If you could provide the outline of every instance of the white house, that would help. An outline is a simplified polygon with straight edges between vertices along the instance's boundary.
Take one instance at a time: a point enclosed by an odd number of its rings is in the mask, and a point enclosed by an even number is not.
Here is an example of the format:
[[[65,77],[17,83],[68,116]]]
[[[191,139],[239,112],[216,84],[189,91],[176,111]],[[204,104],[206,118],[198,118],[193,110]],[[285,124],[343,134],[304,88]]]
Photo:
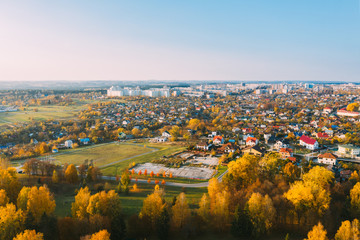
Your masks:
[[[73,141],[71,140],[66,140],[64,144],[66,146],[64,147],[71,148],[73,147]]]
[[[162,133],[162,137],[165,137],[170,138],[171,136],[171,134],[167,131],[165,131]]]
[[[282,148],[287,148],[288,146],[288,145],[284,143],[285,142],[278,140],[280,141],[277,141],[274,145],[274,149],[279,150]]]
[[[318,163],[320,163],[330,165],[336,165],[337,163],[337,156],[331,153],[326,153],[318,155]]]
[[[354,158],[354,157],[359,155],[360,153],[360,148],[356,146],[349,144],[345,144],[347,145],[339,145],[338,148],[338,154],[343,156],[348,157]]]
[[[301,146],[305,146],[307,149],[314,150],[318,148],[319,146],[318,142],[316,140],[304,135],[300,138],[300,144]]]

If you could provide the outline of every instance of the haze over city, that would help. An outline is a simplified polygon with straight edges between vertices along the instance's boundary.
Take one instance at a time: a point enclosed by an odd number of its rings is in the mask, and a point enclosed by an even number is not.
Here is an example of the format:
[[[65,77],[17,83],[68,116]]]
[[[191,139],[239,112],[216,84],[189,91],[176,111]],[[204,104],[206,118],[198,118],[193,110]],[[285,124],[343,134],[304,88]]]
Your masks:
[[[231,0],[225,2],[204,0],[196,1],[71,1],[19,1],[0,1],[0,81],[31,80],[233,80],[303,80],[357,82],[360,74],[360,19],[359,0],[336,1],[312,0],[296,1],[274,0],[235,1]]]

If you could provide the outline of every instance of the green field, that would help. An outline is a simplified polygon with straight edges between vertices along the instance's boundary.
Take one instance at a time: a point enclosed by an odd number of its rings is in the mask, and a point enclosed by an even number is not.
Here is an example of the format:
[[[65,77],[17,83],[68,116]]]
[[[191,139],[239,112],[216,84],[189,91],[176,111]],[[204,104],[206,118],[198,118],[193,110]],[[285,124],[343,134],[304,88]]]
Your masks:
[[[141,163],[150,162],[153,160],[161,158],[163,156],[167,156],[179,151],[185,150],[185,147],[175,143],[170,144],[166,143],[145,143],[144,145],[140,145],[144,148],[144,146],[150,147],[158,149],[159,150],[145,155],[135,157],[131,159],[123,161],[107,167],[102,168],[102,172],[104,175],[111,176],[115,176],[117,170],[120,171],[125,169],[129,167],[130,164],[134,162],[137,163]]]
[[[67,151],[61,152],[58,154],[50,155],[54,160],[56,164],[62,164],[67,163],[71,164],[79,165],[83,164],[85,160],[93,161],[94,165],[101,168],[102,166],[126,159],[142,154],[147,153],[154,151],[154,149],[146,147],[143,145],[139,145],[123,143],[110,143],[108,144],[100,144],[76,149],[72,149]]]

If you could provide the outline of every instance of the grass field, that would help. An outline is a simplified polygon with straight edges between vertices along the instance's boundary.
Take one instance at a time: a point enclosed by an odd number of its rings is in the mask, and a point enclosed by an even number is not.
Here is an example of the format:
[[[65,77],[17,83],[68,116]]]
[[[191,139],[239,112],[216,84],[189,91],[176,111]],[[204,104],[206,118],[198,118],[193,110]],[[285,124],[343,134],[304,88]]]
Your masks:
[[[129,167],[130,164],[134,162],[137,163],[141,163],[150,162],[163,156],[167,156],[176,152],[180,151],[185,150],[185,147],[181,145],[174,143],[169,144],[167,143],[145,143],[142,145],[138,145],[143,147],[145,146],[155,148],[159,150],[145,155],[135,157],[131,159],[123,161],[107,167],[102,168],[102,172],[104,175],[111,176],[115,176],[117,170],[120,171],[125,169]]]
[[[71,164],[79,165],[83,164],[85,160],[93,160],[94,165],[101,168],[102,166],[133,157],[142,154],[149,153],[155,150],[141,145],[130,144],[124,143],[110,143],[108,144],[100,144],[87,147],[84,148],[72,149],[65,152],[53,155],[52,156],[56,164],[73,163]]]

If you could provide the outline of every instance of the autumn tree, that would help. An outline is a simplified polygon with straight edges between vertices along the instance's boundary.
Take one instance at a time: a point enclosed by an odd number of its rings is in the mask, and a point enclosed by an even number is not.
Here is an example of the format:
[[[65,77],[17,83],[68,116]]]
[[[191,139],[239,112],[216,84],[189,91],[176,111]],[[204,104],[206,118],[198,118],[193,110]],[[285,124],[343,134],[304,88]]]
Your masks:
[[[247,203],[246,207],[249,213],[253,227],[254,227],[254,234],[255,236],[259,236],[266,233],[270,230],[273,225],[275,217],[276,211],[273,205],[271,198],[267,195],[264,196],[259,193],[253,193]]]
[[[230,226],[230,211],[229,207],[230,203],[230,195],[228,191],[224,190],[217,192],[212,198],[210,204],[211,217],[213,226],[212,226],[215,230],[219,232],[223,232],[227,231]]]
[[[329,191],[325,190],[324,188],[312,181],[305,182],[301,181],[298,181],[291,185],[289,190],[283,196],[293,204],[298,215],[299,222],[302,214],[309,210],[313,210],[318,216],[322,215],[329,207],[330,201],[330,195]]]
[[[169,132],[171,135],[172,136],[172,140],[175,141],[179,138],[180,134],[180,127],[176,125],[175,124]]]
[[[354,187],[350,190],[350,194],[351,206],[353,212],[357,215],[360,213],[360,182],[357,182]]]
[[[289,182],[294,182],[298,175],[299,175],[300,171],[299,167],[290,162],[288,162],[283,168],[283,173]]]
[[[204,223],[209,223],[211,219],[210,207],[210,201],[209,196],[205,193],[204,193],[199,203],[199,209],[197,211],[198,216],[200,216]]]
[[[119,195],[113,190],[112,190],[108,192],[102,191],[91,196],[89,200],[89,204],[87,208],[87,212],[91,215],[98,214],[109,217],[111,219],[118,215],[121,215],[121,203]]]
[[[70,164],[67,168],[65,172],[65,178],[68,183],[74,184],[78,182],[78,172],[74,164]]]
[[[146,199],[143,202],[143,206],[139,215],[140,219],[148,219],[153,229],[156,229],[156,224],[158,221],[162,211],[165,206],[165,201],[164,203],[163,197],[160,191],[159,190],[155,190],[153,194],[148,195]]]
[[[0,192],[0,207],[7,206],[5,205],[9,203],[9,199],[6,194],[6,191],[3,189],[1,189]]]
[[[355,218],[352,222],[348,221],[343,221],[335,236],[335,240],[349,240],[360,239],[360,224],[358,220],[356,219]]]
[[[238,205],[234,213],[233,219],[231,227],[231,233],[234,237],[239,238],[241,238],[248,237],[253,234],[253,225],[249,212],[247,208],[243,209],[240,205]]]
[[[308,232],[308,238],[304,240],[328,240],[327,236],[327,232],[324,228],[322,224],[319,222],[317,226],[316,224],[310,232]]]
[[[80,189],[75,197],[75,201],[72,203],[71,212],[73,217],[76,218],[83,219],[88,217],[87,206],[88,208],[90,197],[90,192],[88,188],[89,187],[85,187]]]
[[[175,231],[184,231],[186,227],[186,224],[189,224],[191,215],[191,212],[189,206],[187,202],[186,196],[184,192],[180,193],[176,201],[174,206],[172,208],[172,216],[171,220],[172,226],[173,227]]]
[[[124,191],[127,193],[129,191],[130,177],[128,173],[128,171],[124,171],[122,174],[121,179],[121,183],[124,188]]]
[[[323,167],[319,166],[315,166],[307,173],[303,175],[303,181],[307,182],[311,181],[315,183],[316,184],[318,184],[323,187],[326,187],[333,182],[334,178],[334,173],[330,171]]]
[[[226,185],[231,187],[238,188],[242,187],[247,186],[255,181],[257,177],[258,173],[259,164],[259,160],[256,156],[247,154],[245,154],[245,155],[235,161],[231,161],[228,166],[228,173],[224,176],[223,180]]]
[[[6,206],[2,207],[0,207],[0,240],[4,240],[13,239],[16,235],[22,231],[24,227],[25,217],[22,210],[16,210],[16,206],[12,204],[7,204]]]
[[[16,202],[17,196],[21,188],[21,185],[19,181],[18,181],[16,169],[12,168],[7,168],[9,169],[0,169],[0,189],[4,189],[11,202]]]
[[[60,180],[59,175],[57,170],[54,170],[53,173],[52,178],[52,182],[55,183],[59,183]]]
[[[34,230],[25,230],[25,231],[17,235],[13,240],[41,240],[45,239],[43,238],[43,234],[41,233],[36,233],[36,231]]]
[[[43,214],[50,215],[55,209],[55,205],[56,207],[55,201],[52,195],[49,191],[47,187],[43,186],[42,186],[38,188],[35,186],[33,187],[32,187],[28,193],[27,210],[28,211],[32,214],[35,219],[36,222],[39,222]]]
[[[110,240],[110,232],[109,234],[107,230],[102,230],[98,232],[93,234],[90,239],[91,240]]]

